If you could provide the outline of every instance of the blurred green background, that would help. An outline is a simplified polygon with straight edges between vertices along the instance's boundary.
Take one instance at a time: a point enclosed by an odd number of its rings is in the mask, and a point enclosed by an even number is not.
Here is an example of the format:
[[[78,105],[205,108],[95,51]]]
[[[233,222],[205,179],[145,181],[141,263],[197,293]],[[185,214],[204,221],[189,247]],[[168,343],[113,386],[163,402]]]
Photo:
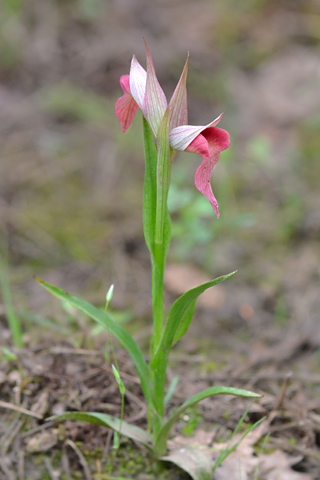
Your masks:
[[[2,256],[8,260],[12,293],[17,311],[49,312],[48,297],[32,278],[36,275],[98,303],[103,301],[110,283],[115,283],[114,308],[131,309],[138,315],[150,314],[150,282],[149,259],[142,235],[142,190],[144,170],[141,113],[124,136],[114,112],[115,101],[122,93],[119,84],[120,75],[128,73],[133,53],[145,66],[144,35],[152,53],[159,80],[169,99],[179,78],[188,50],[190,54],[188,84],[189,124],[205,125],[223,111],[224,116],[220,126],[230,132],[232,144],[222,155],[212,177],[213,190],[219,202],[221,217],[216,219],[208,202],[194,187],[194,174],[202,158],[182,153],[174,160],[169,205],[172,213],[174,241],[169,254],[169,264],[191,265],[213,277],[239,268],[232,285],[242,287],[243,299],[236,306],[240,321],[251,321],[251,310],[241,308],[248,304],[256,316],[268,311],[277,322],[300,315],[301,305],[295,304],[297,296],[319,285],[320,183],[320,2],[316,0],[177,0],[3,0],[0,4],[0,211]],[[180,289],[174,276],[171,292],[174,296]]]

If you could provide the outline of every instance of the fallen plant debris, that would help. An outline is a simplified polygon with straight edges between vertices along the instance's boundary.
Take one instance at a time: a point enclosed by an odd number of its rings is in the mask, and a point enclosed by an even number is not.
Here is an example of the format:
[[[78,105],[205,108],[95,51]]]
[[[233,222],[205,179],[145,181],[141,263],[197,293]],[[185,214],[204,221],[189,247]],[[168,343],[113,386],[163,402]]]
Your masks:
[[[34,412],[40,417],[76,408],[83,411],[93,409],[118,415],[121,407],[110,367],[99,352],[75,348],[67,344],[52,348],[49,342],[45,340],[40,351],[18,351],[18,363],[2,363],[0,393],[6,404],[24,409],[1,408],[0,437],[1,458],[0,467],[0,478],[11,480],[25,478],[35,469],[39,474],[52,469],[62,474],[68,471],[84,473],[85,467],[93,477],[98,468],[103,472],[112,471],[115,476],[119,474],[121,462],[112,456],[111,433],[100,427],[76,422],[67,422],[59,426],[53,422],[44,422],[35,416],[30,416],[27,412]],[[293,373],[285,392],[282,405],[275,411],[286,376],[274,365],[273,375],[269,366],[247,371],[247,376],[234,380],[240,388],[247,386],[248,377],[254,378],[254,388],[266,392],[259,403],[248,412],[246,422],[267,416],[265,420],[245,438],[215,472],[215,478],[223,480],[229,478],[234,468],[242,472],[242,478],[252,479],[257,467],[262,480],[307,480],[317,478],[316,473],[320,467],[320,456],[315,439],[320,429],[318,403],[304,396],[299,399],[307,384],[320,381],[316,376],[312,379]],[[185,421],[182,417],[174,431],[169,445],[170,459],[179,462],[179,449],[184,448],[184,463],[186,452],[192,467],[192,453],[199,449],[200,455],[210,467],[225,445],[231,446],[228,439],[234,429],[238,413],[242,414],[244,410],[243,400],[230,398],[221,403],[208,399],[201,404],[199,426],[203,423],[208,430],[196,429],[190,438],[181,435],[181,430]],[[146,411],[138,381],[131,364],[123,353],[117,350],[121,374],[126,380],[130,394],[126,396],[125,421],[132,420],[142,426],[146,424]],[[194,379],[191,372],[190,380],[184,373],[172,402],[177,404],[194,381],[201,382],[202,387],[212,385],[213,374],[197,374]],[[176,470],[171,470],[171,478],[175,480],[182,478]],[[131,478],[139,478],[145,467],[141,467]],[[128,449],[139,456],[141,451],[133,445]],[[297,464],[315,474],[295,470]],[[304,403],[304,417],[294,421],[302,412],[300,405]],[[263,448],[261,441],[268,431],[269,436]],[[231,377],[226,366],[224,381]],[[145,465],[152,461],[145,452]],[[177,371],[184,372],[183,361]],[[18,476],[18,468],[24,472],[24,476]],[[299,354],[294,359],[299,364]],[[20,382],[19,377],[29,381]],[[56,455],[63,451],[62,458]],[[128,448],[128,444],[124,442],[123,447]],[[93,457],[99,460],[99,467]],[[82,455],[80,462],[79,451]]]
[[[299,455],[295,457],[285,454],[283,451],[275,449],[272,453],[264,453],[264,448],[261,443],[256,449],[254,447],[262,438],[268,434],[270,419],[265,419],[238,444],[234,451],[230,453],[219,467],[215,470],[214,477],[215,480],[228,480],[231,478],[235,480],[246,480],[257,478],[264,480],[272,479],[283,480],[312,480],[312,476],[305,473],[295,472],[291,467],[302,461],[303,456]],[[241,436],[238,434],[232,438],[232,441],[227,443],[215,443],[211,440],[214,438],[215,432],[206,432],[198,430],[192,438],[188,438],[180,436],[175,437],[170,443],[170,454],[165,458],[179,465],[187,462],[187,470],[194,479],[201,480],[204,476],[197,476],[198,466],[200,462],[204,471],[210,471],[213,467],[221,451],[230,448],[240,440]]]

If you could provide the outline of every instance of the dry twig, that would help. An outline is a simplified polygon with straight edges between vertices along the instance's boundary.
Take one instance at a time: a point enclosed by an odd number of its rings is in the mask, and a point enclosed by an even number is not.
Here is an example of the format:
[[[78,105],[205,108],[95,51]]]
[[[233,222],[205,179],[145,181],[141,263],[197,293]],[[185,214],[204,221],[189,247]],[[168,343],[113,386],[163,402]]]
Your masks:
[[[18,412],[27,415],[32,416],[38,419],[42,419],[44,417],[43,416],[35,412],[33,412],[24,408],[19,406],[12,403],[6,402],[0,400],[0,408],[5,408],[17,411]]]
[[[92,477],[90,473],[88,465],[82,453],[75,444],[74,442],[69,439],[68,439],[65,444],[68,445],[74,450],[78,457],[81,465],[82,465],[84,471],[85,477],[86,480],[92,480]]]

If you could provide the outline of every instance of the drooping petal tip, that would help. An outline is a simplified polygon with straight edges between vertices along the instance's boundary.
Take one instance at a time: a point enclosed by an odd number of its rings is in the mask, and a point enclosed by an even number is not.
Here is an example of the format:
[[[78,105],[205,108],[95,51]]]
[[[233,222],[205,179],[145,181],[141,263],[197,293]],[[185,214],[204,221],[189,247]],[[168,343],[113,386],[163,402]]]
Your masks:
[[[204,160],[197,170],[195,176],[195,184],[197,188],[209,201],[218,219],[220,215],[219,210],[219,206],[217,201],[213,193],[210,180],[213,168],[213,167],[216,162],[212,162]]]
[[[213,168],[220,158],[220,152],[230,146],[230,137],[228,132],[217,127],[208,127],[191,142],[186,149],[186,151],[199,154],[203,157],[203,161],[197,170],[195,177],[195,184],[197,188],[210,202],[218,219],[219,217],[219,208],[218,203],[213,193],[210,180]]]

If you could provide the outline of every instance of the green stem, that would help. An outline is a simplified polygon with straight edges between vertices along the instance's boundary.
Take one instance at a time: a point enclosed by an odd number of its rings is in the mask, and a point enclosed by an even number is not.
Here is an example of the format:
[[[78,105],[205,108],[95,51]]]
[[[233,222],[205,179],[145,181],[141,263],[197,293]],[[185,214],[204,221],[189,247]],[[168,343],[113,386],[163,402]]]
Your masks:
[[[167,207],[167,200],[170,181],[171,169],[171,159],[169,141],[169,109],[167,109],[160,126],[157,137],[157,143],[158,147],[157,156],[156,189],[156,211],[154,227],[153,271],[153,292],[154,324],[153,347],[153,355],[160,343],[164,325],[163,304],[164,278],[164,271],[166,256],[170,242],[171,235],[170,228],[170,220]]]
[[[152,354],[154,354],[160,343],[163,330],[163,323],[164,319],[163,310],[164,282],[164,272],[162,254],[162,244],[155,243],[154,248],[154,258],[152,262],[152,289],[153,311],[153,337]]]
[[[163,330],[164,315],[163,304],[164,282],[163,283],[164,271],[164,261],[161,244],[155,244],[155,261],[153,261],[152,270],[153,307],[153,320],[154,324],[153,333],[153,355],[154,355],[161,341]],[[161,428],[164,415],[164,390],[159,392],[157,377],[157,372],[151,368],[151,373],[153,381],[154,391],[154,403],[155,411],[153,415],[153,433],[155,439]]]
[[[171,152],[169,144],[169,109],[167,109],[158,131],[157,140],[158,149],[157,153],[156,202],[156,211],[154,227],[153,262],[153,314],[154,322],[153,345],[153,357],[161,342],[164,326],[164,308],[163,304],[164,290],[164,271],[168,249],[170,244],[171,236],[171,229],[170,218],[167,206],[167,200],[170,181],[171,169]],[[155,412],[153,416],[153,433],[155,440],[162,426],[164,415],[164,408],[165,382],[162,382],[162,388],[159,388],[159,383],[157,380],[157,372],[153,370],[151,365],[151,372],[153,380],[154,390],[154,400]],[[166,373],[162,372],[162,377]]]
[[[169,109],[167,109],[160,125],[155,145],[148,123],[143,119],[145,159],[146,166],[144,188],[144,233],[147,246],[151,254],[152,268],[152,292],[153,314],[153,326],[152,345],[150,345],[150,358],[152,359],[160,344],[164,327],[164,309],[163,305],[164,293],[164,271],[167,253],[171,238],[171,229],[170,218],[167,206],[167,199],[170,180],[172,152],[169,143]],[[150,366],[153,385],[153,399],[152,424],[154,439],[162,427],[164,413],[164,392],[165,382],[157,382],[157,372]],[[162,372],[162,377],[166,375]]]

